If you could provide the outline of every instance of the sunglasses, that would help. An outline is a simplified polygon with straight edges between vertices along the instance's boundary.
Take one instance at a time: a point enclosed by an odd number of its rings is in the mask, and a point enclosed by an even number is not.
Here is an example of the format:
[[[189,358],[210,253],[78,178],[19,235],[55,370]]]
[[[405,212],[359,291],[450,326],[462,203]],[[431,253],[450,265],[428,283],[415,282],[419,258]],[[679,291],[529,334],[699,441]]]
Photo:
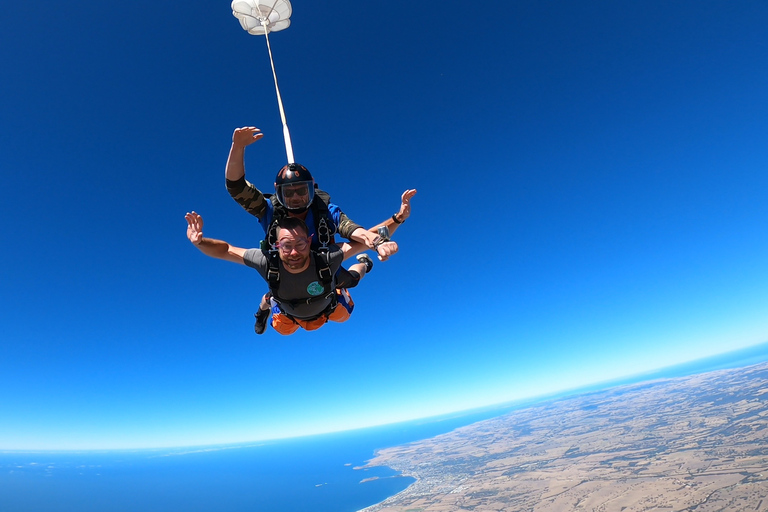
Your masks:
[[[289,255],[295,248],[299,252],[304,251],[310,243],[310,238],[305,239],[296,241],[294,244],[286,243],[279,243],[275,246],[281,251]]]
[[[285,198],[290,198],[295,195],[304,196],[308,195],[308,187],[300,187],[302,188],[283,189],[283,194]]]

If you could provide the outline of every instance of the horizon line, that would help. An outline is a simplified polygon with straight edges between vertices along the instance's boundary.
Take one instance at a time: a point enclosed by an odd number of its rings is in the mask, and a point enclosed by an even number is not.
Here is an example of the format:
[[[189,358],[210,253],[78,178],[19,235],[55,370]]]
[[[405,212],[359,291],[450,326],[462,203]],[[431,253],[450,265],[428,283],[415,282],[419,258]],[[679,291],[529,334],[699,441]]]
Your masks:
[[[744,368],[768,361],[768,341],[757,344],[648,371],[552,392],[491,404],[429,416],[396,421],[374,425],[293,436],[208,444],[181,445],[148,447],[80,448],[0,448],[0,454],[23,453],[144,452],[171,451],[166,456],[266,445],[282,442],[349,433],[373,429],[390,427],[416,422],[436,422],[494,410],[510,410],[550,400],[569,397],[663,379],[678,378],[707,373],[718,370]]]

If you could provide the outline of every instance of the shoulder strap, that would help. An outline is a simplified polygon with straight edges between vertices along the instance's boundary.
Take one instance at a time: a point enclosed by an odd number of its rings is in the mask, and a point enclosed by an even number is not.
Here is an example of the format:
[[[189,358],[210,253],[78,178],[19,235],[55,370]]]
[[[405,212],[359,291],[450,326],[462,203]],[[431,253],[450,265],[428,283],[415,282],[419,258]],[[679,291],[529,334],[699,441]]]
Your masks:
[[[326,248],[331,244],[335,243],[336,227],[329,210],[330,195],[319,189],[315,189],[315,195],[310,206],[314,221],[314,227],[318,242],[322,248]],[[272,202],[273,208],[273,216],[272,221],[267,230],[266,241],[271,249],[277,241],[277,224],[279,220],[287,215],[285,208],[280,204],[275,195],[271,194],[263,194]]]
[[[330,267],[330,256],[329,251],[320,249],[319,251],[312,251],[312,257],[314,258],[316,274],[324,289],[324,293],[320,295],[303,299],[289,300],[280,298],[277,292],[279,287],[279,256],[276,251],[269,254],[269,262],[268,279],[269,287],[273,297],[278,304],[285,303],[293,307],[303,303],[310,304],[317,301],[331,298],[331,302],[328,307],[332,309],[336,307],[336,291],[333,286],[333,273]],[[271,276],[274,270],[274,277]]]
[[[327,207],[330,204],[331,200],[330,194],[327,192],[316,187],[314,191],[315,196],[320,198]]]
[[[333,273],[330,267],[330,254],[327,248],[321,248],[316,251],[312,251],[314,256],[317,276],[319,280],[323,285],[326,290],[332,289],[331,285],[333,280]]]
[[[331,290],[333,281],[333,271],[331,270],[330,255],[328,249],[321,249],[317,251],[311,251],[314,259],[316,272],[318,279],[326,290]],[[275,296],[279,286],[280,281],[279,270],[280,261],[278,251],[270,251],[267,256],[269,265],[267,272],[267,280],[270,289]]]
[[[277,297],[277,292],[280,283],[279,270],[279,253],[274,250],[268,252],[267,256],[269,265],[267,272],[267,281],[273,296]]]
[[[269,249],[272,250],[277,242],[277,225],[279,220],[284,217],[287,213],[282,205],[281,205],[274,194],[263,194],[272,202],[273,210],[272,220],[267,229],[266,236],[266,241]]]

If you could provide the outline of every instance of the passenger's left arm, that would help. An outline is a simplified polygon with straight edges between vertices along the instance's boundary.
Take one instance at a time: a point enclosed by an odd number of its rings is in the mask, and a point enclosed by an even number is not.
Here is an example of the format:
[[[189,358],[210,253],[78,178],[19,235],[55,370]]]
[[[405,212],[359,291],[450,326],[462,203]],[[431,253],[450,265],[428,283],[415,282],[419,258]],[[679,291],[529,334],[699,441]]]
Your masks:
[[[348,259],[353,256],[360,253],[364,252],[369,249],[366,245],[359,242],[346,242],[341,244],[341,246],[344,256],[344,260]],[[397,243],[393,241],[390,241],[380,244],[377,251],[382,262],[390,256],[395,254],[399,249]]]

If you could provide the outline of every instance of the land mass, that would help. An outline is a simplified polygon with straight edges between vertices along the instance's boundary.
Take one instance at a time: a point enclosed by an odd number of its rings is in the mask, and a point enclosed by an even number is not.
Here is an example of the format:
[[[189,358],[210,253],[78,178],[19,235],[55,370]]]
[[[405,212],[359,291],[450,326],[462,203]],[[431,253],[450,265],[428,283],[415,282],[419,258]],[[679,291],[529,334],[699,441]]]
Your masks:
[[[378,451],[365,467],[387,466],[416,479],[405,491],[360,512],[534,511],[539,512],[589,511],[610,512],[696,512],[733,511],[768,512],[768,362],[753,366],[638,384],[546,402],[474,424],[434,438]]]

